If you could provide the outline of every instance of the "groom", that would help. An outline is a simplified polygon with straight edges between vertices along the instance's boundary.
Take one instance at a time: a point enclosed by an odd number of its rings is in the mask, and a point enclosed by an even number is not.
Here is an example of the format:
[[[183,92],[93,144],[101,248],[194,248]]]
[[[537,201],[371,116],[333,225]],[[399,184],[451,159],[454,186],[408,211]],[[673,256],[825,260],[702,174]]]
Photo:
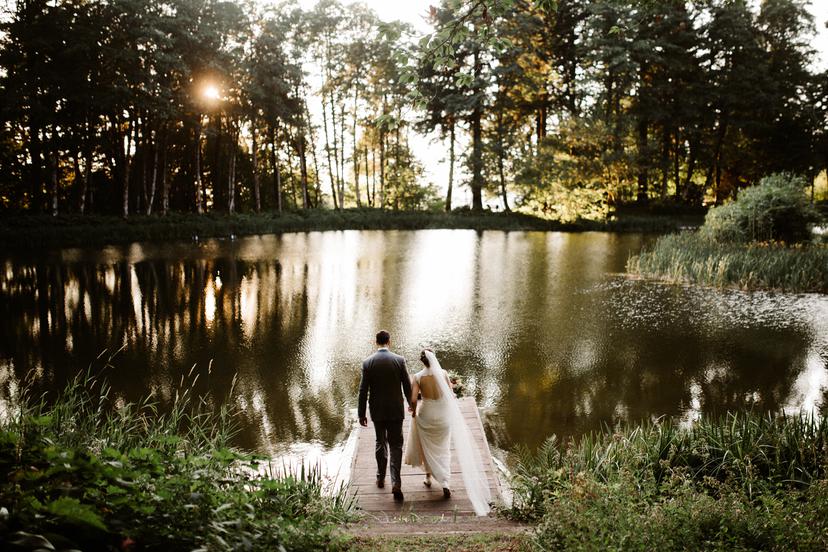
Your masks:
[[[358,403],[359,424],[367,428],[366,402],[369,403],[371,416],[376,434],[375,454],[377,462],[377,486],[383,489],[388,459],[388,450],[390,445],[390,472],[394,501],[403,501],[400,473],[403,442],[402,427],[404,416],[404,396],[407,403],[411,395],[411,385],[404,358],[389,351],[390,333],[382,329],[376,336],[377,351],[363,361]]]

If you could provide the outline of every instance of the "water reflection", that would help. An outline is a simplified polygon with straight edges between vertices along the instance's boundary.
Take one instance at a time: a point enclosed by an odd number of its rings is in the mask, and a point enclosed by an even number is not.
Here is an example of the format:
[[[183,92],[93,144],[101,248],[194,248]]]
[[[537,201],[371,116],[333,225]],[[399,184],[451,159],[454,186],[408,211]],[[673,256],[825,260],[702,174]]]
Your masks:
[[[450,231],[384,232],[353,231],[266,236],[198,244],[137,244],[100,250],[66,249],[34,258],[18,257],[4,260],[0,285],[0,414],[29,370],[43,390],[54,389],[87,365],[103,350],[123,348],[110,379],[119,400],[135,400],[151,392],[168,405],[185,373],[199,375],[197,390],[216,404],[224,400],[235,374],[238,382],[232,398],[240,409],[238,445],[288,457],[313,453],[323,459],[341,454],[363,357],[371,351],[374,332],[382,326],[390,330],[397,350],[409,358],[413,373],[420,346],[433,345],[447,368],[461,373],[488,415],[489,430],[496,446],[536,445],[549,434],[574,435],[620,421],[670,416],[688,423],[702,414],[742,408],[792,411],[825,407],[828,390],[828,303],[827,296],[726,292],[631,281],[619,276],[630,253],[638,251],[646,237],[597,234]]]

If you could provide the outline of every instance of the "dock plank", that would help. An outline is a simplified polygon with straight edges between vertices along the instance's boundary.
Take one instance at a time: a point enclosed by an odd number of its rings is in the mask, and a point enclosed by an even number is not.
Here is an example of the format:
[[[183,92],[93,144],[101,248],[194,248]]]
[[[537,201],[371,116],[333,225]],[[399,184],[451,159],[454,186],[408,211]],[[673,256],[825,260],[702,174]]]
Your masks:
[[[457,516],[473,516],[474,512],[465,490],[461,470],[456,461],[456,452],[452,443],[452,495],[450,499],[443,499],[442,489],[435,483],[430,490],[423,485],[424,473],[422,469],[404,465],[401,470],[402,488],[406,500],[401,503],[395,502],[391,494],[391,483],[388,475],[384,489],[376,488],[376,463],[374,455],[375,433],[369,417],[368,427],[357,427],[357,440],[351,466],[351,490],[354,494],[360,509],[377,518],[387,518],[404,515],[419,514]],[[501,497],[500,485],[477,406],[473,397],[464,397],[459,400],[461,411],[483,461],[493,501]],[[407,440],[411,418],[407,415],[403,425],[403,434]]]

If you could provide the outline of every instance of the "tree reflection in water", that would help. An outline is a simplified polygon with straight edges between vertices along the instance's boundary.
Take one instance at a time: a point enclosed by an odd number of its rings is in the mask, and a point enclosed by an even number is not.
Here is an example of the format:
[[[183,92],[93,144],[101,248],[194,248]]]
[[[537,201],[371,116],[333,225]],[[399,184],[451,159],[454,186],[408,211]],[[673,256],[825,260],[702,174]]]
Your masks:
[[[163,405],[171,401],[182,376],[196,364],[197,390],[216,404],[224,400],[235,373],[239,380],[233,400],[240,408],[238,445],[268,453],[312,447],[324,450],[344,441],[363,357],[371,351],[374,332],[381,326],[391,331],[396,349],[410,359],[410,371],[416,371],[419,347],[435,346],[445,367],[465,375],[467,386],[488,413],[494,443],[505,449],[518,442],[534,446],[551,433],[568,436],[599,428],[603,424],[670,416],[688,421],[699,414],[738,409],[778,410],[825,404],[828,345],[828,297],[724,292],[629,281],[618,275],[629,256],[649,237],[602,234],[510,233],[436,230],[411,232],[333,232],[254,237],[233,241],[136,245],[99,251],[75,249],[6,260],[0,276],[0,408],[16,393],[21,379],[32,369],[39,389],[52,392],[106,349],[123,349],[109,378],[120,400],[137,400],[152,391]]]

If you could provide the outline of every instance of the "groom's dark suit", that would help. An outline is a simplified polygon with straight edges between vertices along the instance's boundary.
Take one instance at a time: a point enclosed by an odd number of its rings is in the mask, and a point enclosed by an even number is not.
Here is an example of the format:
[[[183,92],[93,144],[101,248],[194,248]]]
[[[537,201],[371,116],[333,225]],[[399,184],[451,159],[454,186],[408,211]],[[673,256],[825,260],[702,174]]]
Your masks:
[[[392,486],[397,487],[401,485],[400,472],[403,445],[402,426],[405,411],[404,406],[411,396],[411,385],[404,358],[391,352],[386,348],[382,348],[363,361],[358,403],[358,415],[360,420],[366,419],[366,402],[369,408],[376,434],[376,444],[377,476],[378,480],[384,479],[388,460],[388,449],[390,445],[390,471]]]

